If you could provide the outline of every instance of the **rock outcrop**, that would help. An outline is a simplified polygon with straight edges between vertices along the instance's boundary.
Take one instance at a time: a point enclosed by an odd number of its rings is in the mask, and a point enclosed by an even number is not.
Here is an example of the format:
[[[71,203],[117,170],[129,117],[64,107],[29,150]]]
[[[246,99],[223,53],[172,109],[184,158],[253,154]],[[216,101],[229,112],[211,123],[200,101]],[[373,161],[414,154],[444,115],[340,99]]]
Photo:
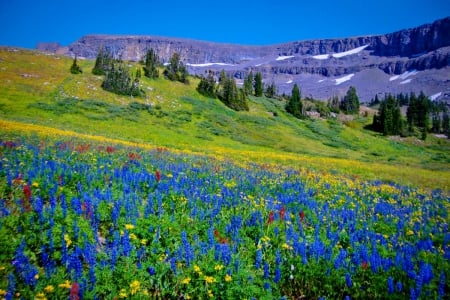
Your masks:
[[[440,93],[441,98],[450,97],[449,69],[450,63],[450,17],[419,27],[382,35],[367,36],[338,39],[331,39],[300,41],[268,46],[248,46],[216,43],[176,38],[146,36],[87,35],[65,48],[42,44],[37,47],[41,50],[62,53],[69,55],[94,59],[100,47],[104,46],[122,59],[138,61],[142,59],[147,49],[154,48],[163,63],[168,62],[173,52],[178,52],[183,60],[189,67],[191,73],[203,74],[207,70],[212,70],[218,73],[223,69],[239,80],[245,78],[249,71],[261,72],[265,81],[274,81],[280,92],[290,92],[293,83],[298,83],[301,87],[304,95],[310,95],[317,98],[326,99],[334,94],[343,94],[350,85],[354,85],[364,100],[374,97],[374,93],[418,92],[422,90],[430,95]],[[399,82],[395,76],[406,78]]]

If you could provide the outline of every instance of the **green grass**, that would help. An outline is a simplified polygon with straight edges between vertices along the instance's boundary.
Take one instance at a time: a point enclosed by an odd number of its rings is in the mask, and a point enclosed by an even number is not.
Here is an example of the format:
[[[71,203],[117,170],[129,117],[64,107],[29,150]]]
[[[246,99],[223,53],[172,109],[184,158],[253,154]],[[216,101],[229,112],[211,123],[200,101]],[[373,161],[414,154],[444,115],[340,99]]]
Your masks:
[[[298,120],[285,113],[283,100],[250,97],[248,112],[236,112],[226,107],[217,99],[207,98],[197,93],[198,78],[190,78],[190,85],[169,81],[162,78],[155,80],[141,79],[142,89],[146,91],[145,98],[133,98],[117,95],[104,91],[101,87],[102,77],[90,74],[94,61],[78,60],[84,74],[74,75],[69,72],[73,59],[26,50],[13,51],[7,48],[0,49],[0,119],[30,123],[93,135],[215,155],[219,152],[227,151],[240,159],[247,150],[255,153],[254,157],[266,156],[266,163],[293,163],[291,159],[274,159],[272,155],[305,158],[310,167],[331,171],[338,169],[346,174],[370,177],[380,172],[380,176],[391,178],[396,176],[392,169],[404,169],[412,173],[408,176],[403,174],[397,181],[419,185],[429,186],[429,177],[439,176],[442,180],[430,187],[450,188],[441,184],[449,177],[450,145],[448,141],[429,136],[425,143],[413,139],[389,139],[364,128],[372,119],[361,117],[345,124],[337,120]],[[363,164],[364,168],[351,167],[353,162]],[[337,163],[330,164],[328,159],[336,159]],[[427,175],[421,180],[422,174]]]

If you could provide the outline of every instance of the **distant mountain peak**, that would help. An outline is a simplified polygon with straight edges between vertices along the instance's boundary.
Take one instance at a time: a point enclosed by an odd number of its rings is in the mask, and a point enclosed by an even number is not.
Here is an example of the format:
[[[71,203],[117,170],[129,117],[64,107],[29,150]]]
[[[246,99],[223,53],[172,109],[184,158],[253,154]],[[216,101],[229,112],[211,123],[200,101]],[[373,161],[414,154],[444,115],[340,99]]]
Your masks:
[[[305,40],[266,46],[246,46],[168,37],[139,35],[104,35],[100,34],[86,35],[63,49],[54,44],[39,44],[37,49],[41,50],[94,59],[100,47],[105,46],[116,55],[120,55],[123,59],[137,61],[142,59],[147,49],[153,48],[157,53],[163,62],[168,62],[173,52],[178,52],[192,73],[203,74],[207,70],[212,70],[218,73],[223,69],[239,80],[243,80],[250,70],[262,73],[266,82],[274,81],[280,93],[290,93],[294,82],[300,86],[303,94],[322,99],[326,99],[334,95],[342,95],[350,85],[356,86],[358,93],[363,100],[368,100],[377,94],[422,91],[429,95],[437,95],[441,98],[450,98],[449,70],[450,62],[450,16],[430,24],[381,35],[372,35],[335,39]],[[416,72],[412,79],[400,81],[389,79],[394,76],[403,74],[412,70]]]

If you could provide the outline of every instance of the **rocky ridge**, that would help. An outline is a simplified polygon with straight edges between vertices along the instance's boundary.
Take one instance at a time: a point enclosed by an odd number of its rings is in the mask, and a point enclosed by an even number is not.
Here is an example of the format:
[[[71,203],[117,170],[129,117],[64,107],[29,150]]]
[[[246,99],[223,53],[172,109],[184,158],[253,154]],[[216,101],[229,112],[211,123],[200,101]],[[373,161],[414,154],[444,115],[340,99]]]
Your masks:
[[[294,83],[298,83],[302,90],[303,95],[322,99],[326,99],[333,95],[343,95],[351,84],[356,87],[362,100],[368,100],[376,94],[423,91],[434,99],[450,100],[450,17],[429,24],[388,34],[345,38],[301,41],[265,46],[249,46],[217,43],[168,37],[148,36],[86,35],[67,47],[59,47],[54,44],[39,43],[38,50],[94,59],[100,47],[105,46],[116,55],[124,59],[137,61],[142,59],[147,49],[152,48],[157,52],[163,63],[169,61],[172,53],[178,52],[193,74],[202,74],[206,71],[212,70],[218,73],[223,69],[234,76],[239,84],[250,70],[262,73],[265,82],[269,83],[273,81],[277,86],[280,93],[289,93]]]

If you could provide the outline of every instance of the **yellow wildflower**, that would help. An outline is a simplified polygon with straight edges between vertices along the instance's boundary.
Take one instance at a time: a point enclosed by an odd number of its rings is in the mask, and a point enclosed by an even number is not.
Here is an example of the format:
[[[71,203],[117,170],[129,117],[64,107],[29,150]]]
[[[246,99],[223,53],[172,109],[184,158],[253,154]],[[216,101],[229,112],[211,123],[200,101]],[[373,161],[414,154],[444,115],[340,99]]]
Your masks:
[[[134,229],[135,226],[132,224],[125,224],[125,228],[128,230],[130,230]]]
[[[286,243],[285,242],[282,246],[283,249],[292,250],[293,248],[293,247]]]
[[[131,293],[131,295],[133,295],[137,293],[137,292],[140,288],[140,282],[138,280],[134,280],[130,285]]]
[[[36,295],[36,299],[39,300],[45,300],[47,299],[44,293],[40,292]]]
[[[184,278],[181,282],[181,283],[186,285],[190,283],[191,280],[190,277],[188,277]]]
[[[214,269],[217,271],[218,271],[222,270],[224,266],[220,264],[218,265],[216,265]]]
[[[121,290],[119,294],[119,298],[127,298],[127,294],[125,289],[121,289]]]
[[[214,277],[210,276],[204,276],[204,279],[206,283],[214,283],[216,281]]]
[[[412,230],[408,230],[406,234],[409,236],[415,235],[414,234],[414,232]]]
[[[147,239],[142,239],[141,242],[142,245],[147,245],[148,241]]]
[[[67,234],[65,234],[64,237],[65,243],[66,241],[66,246],[69,247],[72,243],[72,242],[69,235]]]
[[[228,274],[226,274],[225,277],[225,281],[228,282],[232,281],[232,277]]]
[[[64,283],[57,285],[62,288],[66,288],[70,289],[71,288],[71,284],[69,280],[66,280]]]
[[[31,186],[35,188],[39,187],[39,186],[38,182],[33,182]]]
[[[200,267],[198,265],[194,265],[194,271],[198,273],[202,272],[201,271]]]
[[[136,240],[137,238],[137,236],[133,233],[132,232],[129,236],[130,239],[132,240]]]
[[[7,292],[5,290],[1,289],[0,290],[0,296],[5,296]]]
[[[54,291],[54,287],[51,285],[49,285],[45,287],[44,290],[46,293],[52,293]]]
[[[211,290],[208,290],[208,296],[211,298],[215,297],[214,296]]]

